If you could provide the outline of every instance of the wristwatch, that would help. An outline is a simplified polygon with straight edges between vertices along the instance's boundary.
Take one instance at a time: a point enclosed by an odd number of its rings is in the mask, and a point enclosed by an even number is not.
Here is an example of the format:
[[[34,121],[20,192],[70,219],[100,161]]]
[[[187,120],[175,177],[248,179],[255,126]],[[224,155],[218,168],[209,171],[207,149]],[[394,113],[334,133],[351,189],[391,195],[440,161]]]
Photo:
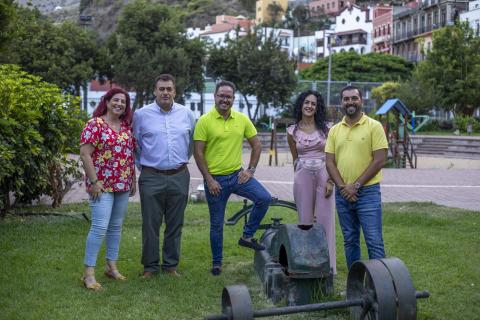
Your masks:
[[[359,182],[356,182],[352,185],[354,186],[356,190],[360,189],[361,185]]]
[[[256,167],[252,166],[247,169],[247,170],[251,172],[253,176],[254,172],[255,174],[256,168]]]

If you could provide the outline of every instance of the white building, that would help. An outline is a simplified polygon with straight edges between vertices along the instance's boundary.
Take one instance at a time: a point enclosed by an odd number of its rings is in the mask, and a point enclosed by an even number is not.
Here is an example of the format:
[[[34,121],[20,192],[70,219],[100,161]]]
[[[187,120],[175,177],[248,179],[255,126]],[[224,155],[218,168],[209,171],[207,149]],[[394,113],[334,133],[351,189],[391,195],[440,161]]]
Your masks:
[[[354,4],[343,9],[336,18],[336,22],[333,31],[331,44],[333,53],[349,51],[354,51],[360,54],[365,54],[371,52],[372,42],[372,35],[373,25],[371,17],[369,16],[371,9],[363,9]],[[328,56],[330,53],[328,49],[328,37],[323,37],[324,42],[323,46],[325,51],[324,56]],[[317,48],[319,47],[319,43],[317,43]]]
[[[474,30],[477,37],[480,36],[480,0],[476,0],[474,1],[470,1],[468,11],[464,12],[460,14],[460,20],[469,22],[470,27]]]
[[[261,34],[263,40],[269,37],[273,37],[277,41],[279,42],[281,50],[282,51],[287,53],[289,57],[293,57],[294,45],[294,34],[293,30],[289,29],[273,28],[267,27],[257,29],[257,34]]]
[[[222,47],[226,45],[225,39],[234,39],[244,36],[253,28],[254,24],[253,20],[250,20],[242,16],[233,17],[233,16],[222,15],[220,16],[216,16],[216,20],[215,24],[206,26],[204,30],[197,28],[187,28],[187,36],[190,38],[199,38],[209,43],[217,45]]]
[[[197,119],[204,113],[209,112],[214,105],[214,95],[215,83],[212,81],[205,81],[205,89],[203,93],[192,93],[185,98],[184,105],[191,109]],[[87,112],[90,117],[99,103],[103,95],[109,90],[114,87],[118,87],[118,86],[107,81],[102,84],[98,80],[93,80],[88,84],[87,99]],[[247,105],[244,98],[239,94],[237,92],[232,108],[235,110],[248,115]],[[247,98],[249,103],[253,106],[251,110],[252,115],[255,113],[257,101],[255,96],[248,96]],[[133,106],[135,100],[136,94],[135,92],[128,92],[131,100],[131,106]],[[274,112],[273,108],[268,108],[266,111],[267,116],[274,115],[269,113]],[[83,90],[81,93],[82,100],[84,96]],[[202,105],[202,95],[203,97],[203,108]]]

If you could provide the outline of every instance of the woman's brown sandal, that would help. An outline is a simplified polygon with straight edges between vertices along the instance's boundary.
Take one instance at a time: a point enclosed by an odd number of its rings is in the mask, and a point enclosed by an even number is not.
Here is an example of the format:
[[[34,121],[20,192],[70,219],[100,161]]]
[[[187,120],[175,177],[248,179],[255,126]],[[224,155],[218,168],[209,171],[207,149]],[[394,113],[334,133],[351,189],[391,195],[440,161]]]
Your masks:
[[[102,289],[102,288],[101,284],[98,283],[93,276],[89,275],[85,276],[83,276],[79,279],[83,282],[85,288],[90,290],[97,291]]]
[[[104,273],[107,277],[115,280],[119,280],[123,281],[127,280],[127,277],[123,276],[117,269],[107,269]]]

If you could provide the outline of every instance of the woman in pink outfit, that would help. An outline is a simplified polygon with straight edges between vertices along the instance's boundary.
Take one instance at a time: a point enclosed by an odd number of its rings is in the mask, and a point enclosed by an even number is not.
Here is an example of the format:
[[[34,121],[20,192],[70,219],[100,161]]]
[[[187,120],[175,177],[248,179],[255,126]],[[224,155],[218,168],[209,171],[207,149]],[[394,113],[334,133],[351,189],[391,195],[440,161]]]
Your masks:
[[[326,111],[322,96],[316,91],[309,90],[300,94],[295,103],[295,111],[296,123],[287,128],[287,137],[294,163],[294,197],[299,217],[299,224],[306,226],[318,223],[323,226],[326,234],[330,263],[333,274],[336,274],[335,224],[335,220],[333,212],[333,183],[329,178],[325,165],[325,154],[324,150],[328,133],[326,118]]]

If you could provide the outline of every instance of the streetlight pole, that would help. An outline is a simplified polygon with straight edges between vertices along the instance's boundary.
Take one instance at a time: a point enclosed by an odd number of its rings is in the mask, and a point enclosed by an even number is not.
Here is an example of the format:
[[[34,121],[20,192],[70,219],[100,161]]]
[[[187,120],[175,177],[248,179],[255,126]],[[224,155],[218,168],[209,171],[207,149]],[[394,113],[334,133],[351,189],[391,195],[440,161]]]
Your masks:
[[[332,58],[331,45],[331,35],[332,34],[328,35],[328,42],[327,46],[329,51],[328,68],[327,90],[327,102],[326,106],[329,107],[330,105],[330,100],[331,82],[331,62]]]

